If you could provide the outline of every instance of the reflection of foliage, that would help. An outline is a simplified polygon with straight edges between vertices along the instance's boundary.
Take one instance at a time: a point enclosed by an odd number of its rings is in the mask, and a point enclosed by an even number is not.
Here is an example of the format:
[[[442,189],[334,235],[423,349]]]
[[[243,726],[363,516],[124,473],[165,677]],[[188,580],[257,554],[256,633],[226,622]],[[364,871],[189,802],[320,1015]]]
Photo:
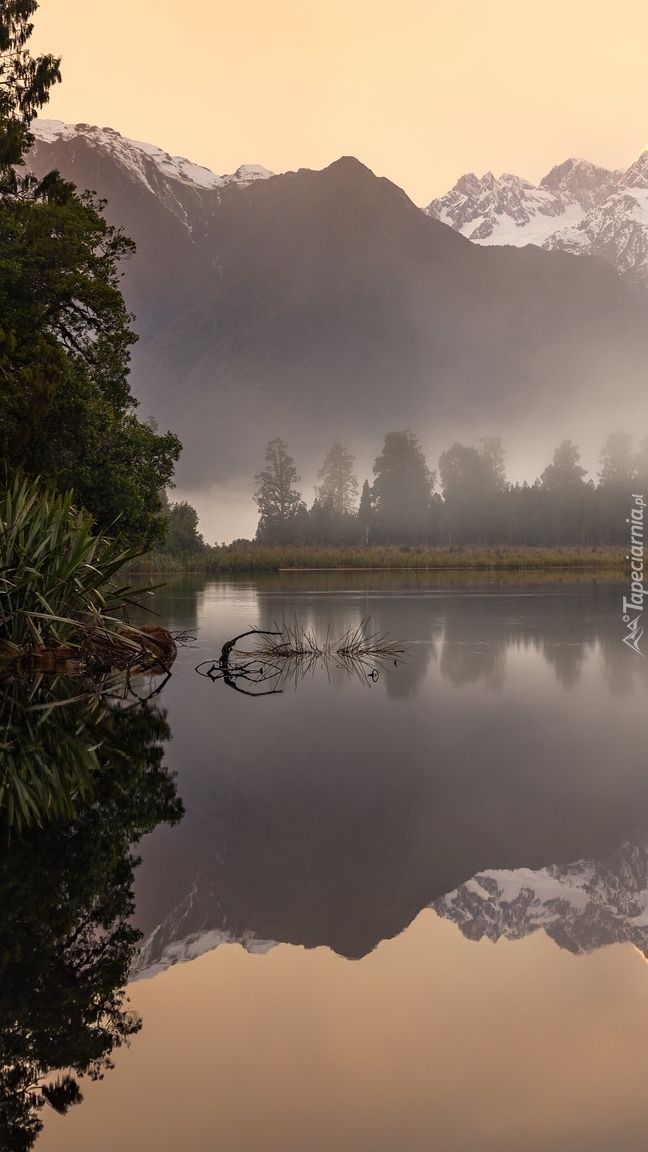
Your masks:
[[[91,795],[93,778],[107,749],[102,747],[109,739],[113,717],[108,718],[106,704],[61,677],[56,677],[44,687],[41,679],[31,686],[18,677],[0,685],[0,736],[2,752],[0,771],[0,813],[4,814],[9,826],[19,829],[33,823],[40,824],[46,819],[73,818],[76,803]]]
[[[121,711],[109,705],[108,692],[111,686],[128,689],[128,680],[106,678],[99,684],[89,680],[76,681],[57,676],[52,678],[38,678],[31,684],[21,677],[0,681],[0,818],[19,831],[32,824],[41,825],[48,820],[73,819],[78,805],[92,797],[104,762],[121,762],[126,754],[122,747]]]
[[[111,1065],[111,1053],[140,1028],[140,1020],[128,1010],[124,990],[139,934],[131,925],[133,868],[137,862],[130,847],[161,821],[173,823],[182,815],[173,780],[162,762],[162,742],[170,736],[163,714],[146,708],[114,709],[95,719],[95,736],[100,738],[92,802],[79,806],[74,821],[31,828],[4,848],[0,882],[0,1147],[17,1152],[31,1148],[42,1125],[38,1112],[46,1101],[61,1112],[81,1098],[76,1076],[100,1078]],[[8,826],[4,824],[3,839],[7,842]]]
[[[355,626],[350,626],[338,640],[332,640],[329,635],[321,639],[295,622],[291,625],[284,624],[273,631],[252,629],[224,643],[219,661],[206,661],[197,666],[197,672],[213,681],[222,679],[227,686],[248,695],[263,695],[281,691],[284,684],[291,682],[296,686],[307,675],[319,667],[328,672],[333,667],[343,670],[348,676],[357,678],[364,684],[377,681],[380,672],[390,664],[396,665],[407,649],[403,644],[389,640],[387,636],[369,632],[369,617]],[[250,650],[236,649],[237,642],[248,636],[264,637]],[[261,692],[242,687],[243,683],[253,686],[269,683],[273,686]]]

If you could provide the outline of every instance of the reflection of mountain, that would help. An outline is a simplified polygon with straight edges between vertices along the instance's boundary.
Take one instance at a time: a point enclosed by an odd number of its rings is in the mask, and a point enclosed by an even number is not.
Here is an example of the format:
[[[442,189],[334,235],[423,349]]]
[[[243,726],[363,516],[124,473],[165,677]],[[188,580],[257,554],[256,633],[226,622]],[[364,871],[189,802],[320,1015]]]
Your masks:
[[[213,912],[220,906],[211,886],[207,884],[203,890],[198,882],[176,908],[149,934],[140,947],[131,970],[132,978],[151,977],[175,964],[195,959],[224,943],[239,943],[249,952],[264,954],[276,945],[276,941],[260,939],[251,932],[238,934],[225,928],[227,917],[223,912],[221,927],[212,926],[220,918]]]
[[[542,928],[558,945],[578,955],[612,943],[631,942],[648,958],[648,836],[644,834],[625,841],[617,851],[602,861],[579,861],[566,867],[552,866],[536,870],[484,871],[431,905],[438,914],[455,922],[466,937],[473,940],[519,939]]]
[[[340,954],[357,958],[404,929],[421,909],[486,869],[566,867],[576,859],[604,860],[648,813],[642,701],[644,661],[624,649],[617,628],[619,588],[592,584],[578,588],[442,589],[429,578],[427,587],[408,588],[407,579],[371,583],[360,575],[333,574],[322,579],[296,575],[288,592],[278,579],[255,582],[253,610],[236,599],[237,621],[272,626],[274,621],[298,619],[321,634],[369,616],[377,630],[414,643],[410,694],[394,700],[390,690],[412,666],[399,667],[368,690],[347,680],[329,685],[322,676],[305,680],[298,690],[254,701],[180,669],[168,687],[174,701],[172,752],[177,761],[187,816],[179,830],[152,839],[138,882],[137,922],[147,938],[147,965],[158,963],[165,948],[183,940],[194,953],[209,932],[235,939],[329,946]],[[583,677],[568,694],[547,668],[547,651],[561,669],[560,640],[584,658]],[[632,664],[637,703],[611,695],[605,682],[606,654]],[[454,664],[452,677],[429,657],[439,640],[468,654],[480,645],[498,659]],[[511,663],[502,680],[494,677],[505,654]],[[203,645],[207,616],[198,620]],[[497,682],[495,693],[480,690]]]

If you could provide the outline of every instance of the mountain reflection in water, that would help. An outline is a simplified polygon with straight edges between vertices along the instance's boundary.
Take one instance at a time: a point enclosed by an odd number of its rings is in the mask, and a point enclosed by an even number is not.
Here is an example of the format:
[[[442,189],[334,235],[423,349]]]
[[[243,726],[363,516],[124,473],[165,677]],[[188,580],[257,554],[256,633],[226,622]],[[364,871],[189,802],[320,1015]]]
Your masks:
[[[54,1116],[43,1138],[45,1149],[177,1147],[191,1128],[193,1148],[206,1152],[218,1137],[232,1151],[344,1147],[482,1149],[611,1148],[610,1132],[644,1133],[645,1108],[632,1104],[629,1073],[647,1039],[639,1006],[646,990],[645,969],[631,949],[602,949],[617,940],[645,950],[648,802],[644,728],[647,663],[620,643],[620,587],[595,583],[488,582],[451,576],[344,573],[226,581],[180,578],[157,594],[157,609],[170,628],[197,636],[196,650],[181,650],[163,698],[174,736],[165,754],[177,773],[187,816],[175,829],[158,829],[144,842],[134,923],[145,935],[130,972],[145,977],[130,987],[146,1026],[112,1076],[62,1126]],[[370,616],[372,628],[409,645],[408,659],[369,684],[322,670],[257,701],[196,675],[195,666],[217,656],[228,637],[294,620],[318,635],[337,634]],[[620,1069],[607,1104],[610,1062]],[[216,945],[239,940],[253,954]],[[570,953],[594,952],[586,963]]]
[[[186,673],[169,687],[176,746],[189,766],[181,781],[189,815],[172,837],[152,838],[139,882],[137,920],[146,936],[137,971],[157,969],[231,938],[261,949],[270,941],[329,947],[346,957],[360,957],[404,929],[420,911],[486,869],[566,867],[577,860],[605,860],[648,815],[648,777],[645,771],[642,701],[648,684],[646,663],[625,649],[618,636],[620,589],[594,583],[561,586],[434,587],[430,577],[381,581],[346,575],[203,586],[195,600],[195,617],[178,616],[177,625],[196,629],[203,652],[218,653],[217,641],[246,625],[266,629],[295,618],[314,633],[337,632],[370,615],[372,628],[408,644],[408,660],[385,672],[368,693],[343,677],[310,677],[292,692],[258,701],[240,700]]]

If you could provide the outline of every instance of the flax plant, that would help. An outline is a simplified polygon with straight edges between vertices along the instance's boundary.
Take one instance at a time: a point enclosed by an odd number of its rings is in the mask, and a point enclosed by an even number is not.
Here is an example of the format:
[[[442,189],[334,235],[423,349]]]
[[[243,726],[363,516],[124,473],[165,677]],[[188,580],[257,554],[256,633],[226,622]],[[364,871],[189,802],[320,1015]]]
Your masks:
[[[115,586],[111,580],[124,563],[138,554],[137,550],[125,548],[119,541],[92,534],[92,514],[74,507],[72,493],[61,494],[49,489],[41,490],[36,483],[17,477],[0,497],[0,657],[11,658],[37,648],[59,644],[77,644],[83,629],[100,622],[105,626],[110,609],[133,601],[133,589]]]
[[[15,830],[54,819],[72,819],[78,802],[91,796],[102,750],[110,740],[111,714],[106,695],[115,680],[77,679],[36,675],[30,662],[30,654],[54,647],[82,648],[92,627],[98,625],[109,634],[124,622],[108,614],[134,601],[134,590],[116,585],[113,578],[124,562],[137,554],[116,541],[92,533],[92,515],[74,507],[72,494],[59,494],[18,476],[0,497],[0,816]]]

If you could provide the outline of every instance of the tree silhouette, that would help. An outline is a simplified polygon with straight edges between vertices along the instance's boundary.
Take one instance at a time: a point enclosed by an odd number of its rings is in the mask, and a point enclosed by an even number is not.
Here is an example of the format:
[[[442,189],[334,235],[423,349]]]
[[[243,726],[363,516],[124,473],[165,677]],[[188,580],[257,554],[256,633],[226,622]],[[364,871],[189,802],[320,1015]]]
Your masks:
[[[415,435],[410,431],[391,432],[386,435],[382,453],[375,461],[373,469],[374,473],[373,498],[375,503],[377,532],[384,541],[414,542],[420,539],[425,539],[428,531],[431,495],[434,479],[427,466],[422,449]]]
[[[552,463],[547,466],[541,475],[540,480],[545,491],[553,493],[564,493],[582,490],[583,485],[583,478],[586,474],[586,469],[579,465],[580,455],[579,449],[574,445],[570,439],[564,439],[553,453]]]
[[[285,542],[294,536],[298,512],[305,509],[301,501],[301,494],[294,487],[300,480],[293,458],[288,455],[285,443],[279,437],[268,443],[265,456],[266,468],[254,477],[257,488],[253,496],[259,510],[260,518],[256,536],[257,540],[264,543],[276,543]]]
[[[318,474],[321,484],[314,490],[321,504],[330,500],[333,516],[341,516],[355,511],[358,491],[358,482],[353,470],[354,456],[340,444],[336,442],[329,451]]]

